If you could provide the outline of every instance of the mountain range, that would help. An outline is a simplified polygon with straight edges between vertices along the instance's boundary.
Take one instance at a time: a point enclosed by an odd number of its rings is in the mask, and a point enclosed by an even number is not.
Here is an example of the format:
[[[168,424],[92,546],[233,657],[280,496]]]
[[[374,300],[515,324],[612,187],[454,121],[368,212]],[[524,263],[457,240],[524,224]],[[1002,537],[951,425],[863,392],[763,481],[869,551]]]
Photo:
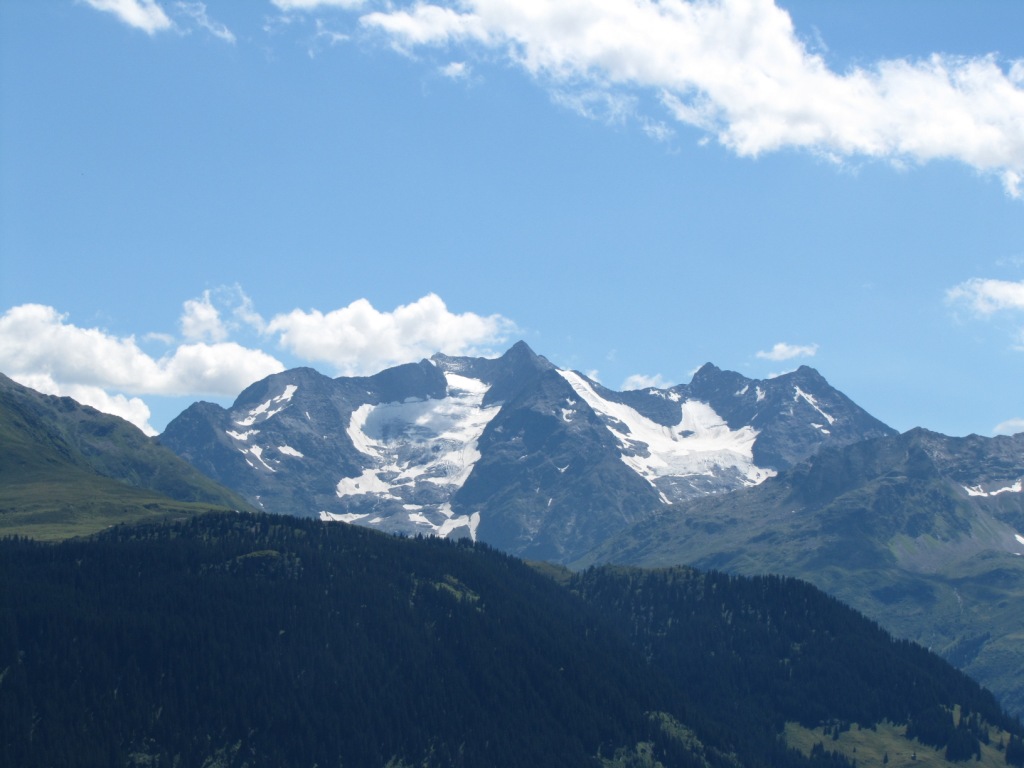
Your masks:
[[[842,599],[895,633],[936,651],[993,690],[1010,712],[1024,713],[1024,436],[950,438],[919,428],[901,435],[869,415],[807,366],[766,381],[705,365],[679,387],[616,392],[577,372],[561,370],[520,342],[498,358],[436,356],[369,376],[331,378],[304,367],[254,382],[229,408],[197,402],[172,421],[158,440],[148,440],[127,424],[64,399],[41,396],[4,379],[1,383],[0,529],[52,537],[95,531],[119,521],[214,509],[256,509],[331,522],[342,521],[391,533],[474,540],[522,557],[583,568],[605,562],[658,567],[685,564],[742,574],[778,573],[799,577]]]
[[[821,449],[894,433],[807,368],[761,382],[705,364],[687,385],[615,393],[577,372],[559,369],[521,342],[496,359],[444,356],[389,369],[374,376],[331,379],[305,367],[270,376],[243,391],[230,408],[198,402],[171,422],[158,441],[264,510],[360,524],[395,533],[469,536],[523,557],[564,562],[580,557],[618,531],[674,503],[756,485]]]
[[[579,568],[594,563],[615,562],[652,567],[680,563],[747,574],[778,573],[806,579],[879,621],[899,636],[911,638],[945,656],[993,689],[1011,711],[1024,712],[1024,494],[1020,493],[1024,464],[1024,435],[952,438],[918,428],[899,435],[873,439],[843,447],[822,449],[817,455],[757,487],[672,507],[619,533],[574,564]]]

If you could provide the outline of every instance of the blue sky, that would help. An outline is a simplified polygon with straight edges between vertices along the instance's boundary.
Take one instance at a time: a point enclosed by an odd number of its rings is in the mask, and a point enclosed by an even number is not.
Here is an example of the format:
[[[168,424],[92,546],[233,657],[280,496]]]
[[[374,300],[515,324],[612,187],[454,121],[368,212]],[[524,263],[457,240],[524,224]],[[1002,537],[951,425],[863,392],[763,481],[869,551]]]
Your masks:
[[[876,417],[901,430],[921,426],[954,435],[1024,431],[1024,20],[1024,4],[1002,0],[703,0],[476,0],[420,2],[361,0],[14,0],[0,4],[0,371],[28,385],[119,413],[155,433],[194,399],[229,403],[249,382],[284,368],[308,364],[330,375],[369,373],[433,353],[496,354],[520,338],[561,367],[579,369],[615,389],[685,382],[705,361],[761,379],[808,363]]]

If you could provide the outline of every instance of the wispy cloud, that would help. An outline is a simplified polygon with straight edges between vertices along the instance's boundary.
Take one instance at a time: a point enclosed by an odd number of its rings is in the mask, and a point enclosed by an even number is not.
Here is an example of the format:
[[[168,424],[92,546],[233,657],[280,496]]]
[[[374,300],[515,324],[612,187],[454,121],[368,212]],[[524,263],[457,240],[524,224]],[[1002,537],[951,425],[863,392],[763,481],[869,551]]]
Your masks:
[[[350,9],[359,8],[365,5],[365,0],[271,0],[274,6],[281,10],[286,12],[293,11],[313,11],[322,8],[341,8]]]
[[[652,389],[665,389],[673,386],[660,374],[656,374],[652,376],[643,374],[634,374],[626,378],[622,385],[622,390],[626,391],[631,390]]]
[[[159,31],[173,28],[173,24],[160,5],[154,0],[83,0],[90,6],[98,10],[114,14],[122,21],[151,35]]]
[[[161,31],[176,29],[180,32],[187,31],[189,26],[196,26],[224,41],[233,44],[237,43],[235,35],[227,26],[210,18],[206,4],[198,0],[179,0],[173,4],[173,10],[180,20],[187,19],[184,27],[176,25],[161,5],[155,0],[82,0],[94,9],[114,14],[122,21],[151,35]]]
[[[999,424],[993,429],[993,434],[998,435],[1013,435],[1019,433],[1024,432],[1024,418],[1013,418]]]
[[[201,2],[177,2],[176,7],[179,11],[190,18],[196,25],[222,40],[232,44],[236,43],[236,37],[226,25],[213,20],[209,17],[205,3]]]
[[[804,149],[839,162],[854,157],[876,158],[899,164],[928,162],[940,158],[957,160],[979,171],[999,175],[1008,194],[1019,198],[1024,177],[1024,61],[1001,63],[996,56],[964,57],[936,54],[921,60],[893,59],[838,73],[798,38],[788,13],[770,0],[650,1],[594,0],[462,0],[443,3],[416,2],[362,15],[362,25],[383,35],[400,51],[422,46],[480,48],[498,52],[561,95],[562,103],[594,104],[599,91],[620,102],[630,92],[654,94],[673,119],[706,132],[741,157],[791,148]]]
[[[207,289],[199,297],[187,300],[183,304],[183,310],[179,322],[183,337],[190,341],[223,341],[241,328],[246,327],[261,333],[265,332],[266,322],[255,310],[251,299],[238,284],[221,286],[213,290]]]
[[[453,80],[463,80],[469,77],[471,69],[465,62],[458,62],[451,62],[443,66],[439,70],[443,76]]]
[[[757,351],[756,358],[773,361],[783,361],[801,357],[813,357],[817,352],[818,348],[818,344],[802,345],[794,345],[783,342],[778,342],[769,351]]]
[[[408,53],[423,46],[458,51],[457,64],[445,74],[456,76],[477,56],[504,58],[543,84],[557,102],[588,117],[616,122],[635,118],[642,129],[658,141],[673,136],[666,121],[701,131],[700,144],[713,139],[739,156],[750,157],[788,149],[803,150],[839,163],[866,157],[904,166],[944,159],[958,161],[982,173],[998,177],[1010,197],[1024,196],[1024,60],[1002,61],[996,54],[963,56],[936,53],[926,57],[882,60],[842,71],[832,70],[824,57],[825,40],[803,41],[797,34],[790,15],[772,0],[468,0],[371,2],[367,0],[271,0],[282,14],[353,13],[364,31],[380,36],[397,50]],[[175,26],[156,0],[81,0],[150,34]],[[176,11],[223,40],[234,42],[234,35],[225,25],[212,21],[199,0],[177,0]],[[348,38],[318,25],[318,35],[329,35],[332,43]]]
[[[948,290],[946,294],[947,302],[956,307],[962,307],[976,317],[983,319],[993,318],[997,314],[1005,317],[1015,324],[1015,336],[1012,346],[1015,350],[1024,351],[1024,281],[1012,281],[984,278],[973,278]]]
[[[277,337],[282,347],[306,361],[328,363],[340,374],[364,374],[376,372],[387,366],[419,360],[439,351],[451,354],[484,354],[494,351],[495,345],[503,343],[515,329],[514,323],[499,315],[482,316],[472,313],[452,313],[438,295],[430,294],[412,303],[400,306],[392,311],[378,311],[368,300],[360,299],[345,307],[324,313],[318,310],[296,310],[275,316],[267,323],[266,332]]]

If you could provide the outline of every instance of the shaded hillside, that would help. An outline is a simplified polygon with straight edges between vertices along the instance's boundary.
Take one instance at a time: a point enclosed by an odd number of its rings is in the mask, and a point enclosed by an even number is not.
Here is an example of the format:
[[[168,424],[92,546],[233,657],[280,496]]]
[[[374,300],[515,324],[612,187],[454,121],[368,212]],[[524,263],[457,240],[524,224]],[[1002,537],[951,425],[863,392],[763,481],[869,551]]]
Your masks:
[[[935,650],[991,688],[1011,711],[1024,713],[1024,515],[1020,484],[1024,471],[1024,436],[951,438],[921,429],[905,434],[822,451],[818,456],[754,488],[678,506],[611,539],[577,564],[612,562],[651,567],[683,563],[744,574],[781,573],[805,579],[867,614],[896,634]]]
[[[171,452],[159,446],[128,422],[83,406],[73,400],[43,395],[0,374],[0,533],[23,533],[41,538],[55,538],[92,533],[113,524],[166,515],[192,514],[213,509],[250,509],[246,501],[206,477]]]
[[[949,665],[907,643],[894,643],[873,624],[809,586],[784,579],[748,580],[681,569],[657,573],[603,569],[553,579],[509,556],[467,541],[398,539],[361,528],[286,517],[229,514],[200,516],[175,524],[117,527],[94,538],[50,544],[8,539],[0,544],[0,763],[13,765],[259,765],[592,766],[795,766],[852,764],[822,748],[807,756],[787,748],[780,736],[787,720],[811,725],[886,717],[908,725],[926,721],[929,712],[970,711],[969,733],[991,766],[1004,756],[992,745],[1018,731],[986,692]]]

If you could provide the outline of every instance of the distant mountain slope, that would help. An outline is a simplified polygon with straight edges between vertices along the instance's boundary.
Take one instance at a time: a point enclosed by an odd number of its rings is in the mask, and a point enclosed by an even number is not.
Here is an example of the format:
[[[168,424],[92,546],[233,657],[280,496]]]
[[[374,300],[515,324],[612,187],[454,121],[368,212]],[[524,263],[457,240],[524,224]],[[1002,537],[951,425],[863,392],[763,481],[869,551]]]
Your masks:
[[[756,484],[823,447],[894,433],[806,368],[766,381],[756,381],[706,365],[687,386],[616,393],[573,371],[560,370],[521,341],[497,359],[436,355],[430,360],[389,369],[374,376],[331,379],[306,368],[286,371],[251,385],[229,409],[198,402],[170,423],[159,441],[203,471],[268,511],[352,522],[391,532],[477,537],[507,551],[538,559],[568,561],[583,554],[613,533],[672,502]]]
[[[0,374],[0,533],[23,533],[48,539],[90,533],[115,523],[168,514],[190,514],[211,509],[250,509],[247,501],[217,484],[166,449],[158,446],[127,421],[98,412],[69,399],[43,395]]]
[[[976,683],[917,646],[893,641],[877,626],[808,585],[781,578],[742,579],[679,568],[655,573],[607,568],[552,579],[508,556],[467,541],[397,538],[354,526],[331,526],[281,515],[203,515],[181,523],[116,528],[92,538],[51,545],[0,539],[0,763],[7,765],[148,765],[569,766],[755,767],[852,766],[854,760],[825,754],[831,740],[812,756],[791,751],[780,738],[783,727],[873,725],[882,717],[922,738],[889,737],[904,753],[919,752],[934,766],[958,739],[987,766],[1006,765],[1021,731]]]
[[[612,538],[578,563],[614,562],[650,566],[684,563],[747,574],[778,573],[804,578],[864,612],[894,632],[936,650],[991,688],[1013,712],[1024,713],[1024,493],[1024,436],[952,438],[918,429],[899,435],[827,450],[756,488],[678,505]]]

